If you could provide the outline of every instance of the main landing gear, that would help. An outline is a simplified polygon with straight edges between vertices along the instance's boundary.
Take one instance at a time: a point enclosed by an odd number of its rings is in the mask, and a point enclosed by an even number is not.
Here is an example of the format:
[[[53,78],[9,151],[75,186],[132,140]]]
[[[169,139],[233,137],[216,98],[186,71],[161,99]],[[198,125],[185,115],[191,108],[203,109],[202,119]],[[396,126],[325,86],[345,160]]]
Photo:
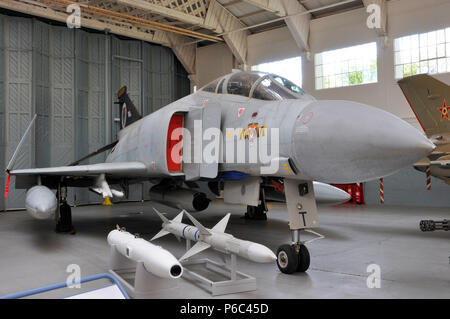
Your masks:
[[[260,204],[257,206],[252,206],[248,205],[247,207],[247,211],[244,216],[244,219],[253,220],[267,220],[267,213],[268,209],[266,204],[264,190],[262,187],[260,190]]]
[[[267,216],[266,211],[263,205],[261,204],[258,206],[247,206],[247,211],[244,216],[245,219],[254,220],[267,220]]]
[[[305,243],[300,241],[300,230],[305,230],[320,235],[308,229],[318,226],[317,215],[317,210],[312,182],[308,182],[286,179],[284,181],[284,189],[289,219],[289,224],[292,236],[292,244],[281,245],[277,251],[277,264],[280,271],[286,274],[292,274],[296,272],[304,272],[310,267],[310,255]]]
[[[59,186],[57,194],[58,202],[58,208],[55,215],[56,223],[55,232],[60,233],[75,234],[76,232],[75,228],[73,227],[72,222],[71,208],[67,201],[67,187],[63,186]]]

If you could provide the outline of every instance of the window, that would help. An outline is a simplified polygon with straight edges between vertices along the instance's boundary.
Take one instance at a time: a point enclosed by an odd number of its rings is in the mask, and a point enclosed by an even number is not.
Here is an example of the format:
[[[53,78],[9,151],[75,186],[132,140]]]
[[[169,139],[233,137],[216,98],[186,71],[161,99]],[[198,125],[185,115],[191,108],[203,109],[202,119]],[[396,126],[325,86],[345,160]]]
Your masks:
[[[377,46],[376,42],[355,46],[319,53],[315,55],[315,74],[316,90],[349,86],[362,84],[373,83],[377,82]]]
[[[397,79],[423,73],[427,73],[432,74],[450,72],[450,28],[430,32],[406,36],[395,39],[394,44],[394,50],[395,78]]]
[[[203,87],[201,90],[207,92],[215,93],[217,85],[220,79],[217,79],[212,82],[211,82]]]
[[[257,71],[270,73],[278,75],[283,77],[302,87],[302,62],[301,57],[293,57],[295,58],[290,58],[282,60],[266,63],[260,64],[252,67],[252,71]]]
[[[260,77],[260,75],[255,73],[239,72],[233,75],[232,75],[230,79],[228,80],[227,89],[228,94],[239,95],[249,97],[251,89],[254,84]]]
[[[252,97],[256,99],[267,100],[272,100],[295,99],[300,97],[294,93],[298,93],[292,88],[301,89],[291,82],[283,78],[277,76],[267,75],[262,78],[262,79],[254,91]]]

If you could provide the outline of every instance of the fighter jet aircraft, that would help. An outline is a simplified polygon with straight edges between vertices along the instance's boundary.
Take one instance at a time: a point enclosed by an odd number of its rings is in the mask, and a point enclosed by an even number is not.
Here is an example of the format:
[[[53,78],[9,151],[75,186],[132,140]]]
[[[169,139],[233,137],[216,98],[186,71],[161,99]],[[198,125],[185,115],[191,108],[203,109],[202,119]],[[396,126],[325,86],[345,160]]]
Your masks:
[[[44,168],[13,169],[8,165],[8,173],[16,177],[16,188],[28,189],[27,204],[31,213],[45,216],[55,207],[61,225],[70,224],[70,208],[65,202],[66,187],[87,187],[104,196],[126,196],[128,184],[148,180],[156,184],[150,191],[152,199],[167,203],[179,204],[189,211],[198,211],[208,207],[209,200],[201,185],[207,184],[209,190],[221,197],[227,203],[265,208],[265,192],[282,194],[286,202],[293,244],[280,246],[277,252],[278,268],[285,273],[307,270],[309,263],[309,252],[300,238],[300,231],[318,227],[318,221],[313,181],[338,184],[367,181],[391,174],[429,154],[436,147],[423,134],[401,119],[383,110],[356,102],[332,100],[318,101],[295,84],[277,75],[254,72],[233,72],[214,81],[192,94],[174,102],[147,116],[141,118],[128,97],[125,88],[118,93],[122,129],[118,132],[118,141],[99,150],[111,149],[104,164],[79,165],[80,160],[68,166]],[[57,205],[50,197],[51,189],[57,189]]]
[[[441,179],[450,185],[450,86],[426,74],[421,74],[399,80],[398,83],[428,138],[430,138],[436,146],[435,150],[425,158],[414,164],[414,168],[425,173],[428,169],[431,175]]]

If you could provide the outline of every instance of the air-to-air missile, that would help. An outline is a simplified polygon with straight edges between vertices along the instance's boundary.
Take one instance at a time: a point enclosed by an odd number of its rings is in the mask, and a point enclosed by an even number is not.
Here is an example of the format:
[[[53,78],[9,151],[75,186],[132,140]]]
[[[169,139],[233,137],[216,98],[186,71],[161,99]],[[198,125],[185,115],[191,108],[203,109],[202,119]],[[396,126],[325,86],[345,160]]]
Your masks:
[[[197,243],[181,257],[180,261],[185,260],[209,248],[225,253],[235,254],[251,261],[261,263],[273,262],[277,259],[274,253],[268,248],[260,244],[236,238],[230,234],[224,233],[229,220],[230,215],[229,213],[211,229],[206,228],[185,210],[181,212],[172,220],[167,219],[166,217],[154,208],[155,211],[163,222],[161,231],[154,236],[151,241],[166,235],[172,234],[179,238],[184,238]],[[182,223],[183,213],[187,216],[195,226],[193,226]]]
[[[168,251],[159,246],[153,244],[144,239],[135,236],[123,229],[115,229],[108,234],[107,240],[109,245],[114,245],[119,253],[127,258],[137,262],[141,261],[147,271],[161,278],[169,278],[173,279],[181,277],[183,270],[182,266],[174,256]]]

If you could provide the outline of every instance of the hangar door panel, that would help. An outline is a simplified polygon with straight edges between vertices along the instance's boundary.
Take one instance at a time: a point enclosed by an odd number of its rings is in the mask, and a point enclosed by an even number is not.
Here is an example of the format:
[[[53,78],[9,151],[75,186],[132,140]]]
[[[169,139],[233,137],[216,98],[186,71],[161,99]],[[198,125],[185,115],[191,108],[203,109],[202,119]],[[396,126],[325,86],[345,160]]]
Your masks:
[[[66,165],[75,159],[75,83],[74,79],[75,69],[75,58],[74,54],[75,50],[74,31],[64,27],[53,27],[52,48],[53,57],[52,62],[52,161],[52,165],[57,166],[62,165]]]
[[[33,116],[32,85],[32,24],[30,19],[7,17],[8,28],[6,34],[6,61],[7,65],[6,88],[6,102],[5,115],[7,124],[6,127],[6,159],[10,158]],[[22,168],[33,167],[34,163],[33,149],[32,145],[34,136],[30,136],[26,141],[23,147],[21,155],[18,158],[14,168]],[[9,196],[6,200],[6,204],[8,208],[24,208],[24,190],[15,190],[14,182],[15,178],[11,178],[10,191]]]
[[[6,165],[5,163],[6,159],[5,148],[5,136],[4,132],[5,126],[5,117],[4,119],[5,111],[5,105],[4,86],[5,78],[4,72],[5,68],[4,51],[5,46],[4,39],[4,17],[0,14],[0,170],[3,171]],[[5,209],[5,200],[3,196],[5,183],[4,174],[0,174],[0,211]]]
[[[142,65],[143,67],[141,42],[134,40],[121,40],[112,36],[111,47],[112,61],[111,78],[112,84],[111,93],[113,102],[117,102],[117,91],[126,84],[129,97],[134,103],[139,113],[142,114]],[[128,200],[141,200],[143,191],[142,183],[137,184],[131,184],[129,187],[129,193]],[[112,104],[112,119],[120,118],[119,109],[118,104]],[[118,132],[120,128],[118,123],[112,123],[112,140],[115,140]]]

